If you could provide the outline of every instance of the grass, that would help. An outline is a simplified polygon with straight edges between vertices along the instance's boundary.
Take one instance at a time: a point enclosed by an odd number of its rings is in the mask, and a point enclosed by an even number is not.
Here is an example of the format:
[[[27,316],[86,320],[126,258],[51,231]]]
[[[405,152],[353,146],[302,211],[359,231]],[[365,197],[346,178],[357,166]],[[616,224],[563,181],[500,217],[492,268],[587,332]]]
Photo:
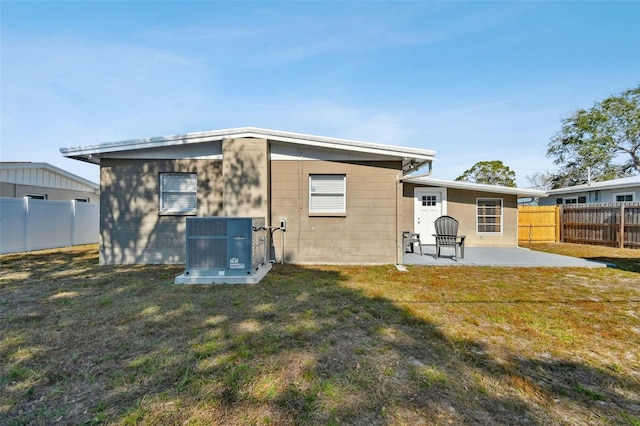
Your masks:
[[[640,257],[638,249],[614,248],[601,246],[561,243],[532,243],[529,247],[536,250],[566,255],[605,262],[613,264],[620,269],[640,273]]]
[[[260,284],[244,286],[175,286],[170,283],[183,269],[178,266],[97,266],[97,247],[91,246],[0,256],[0,425],[45,424],[319,424],[640,424],[640,272],[637,267],[640,251],[623,251],[588,246],[552,245],[539,248],[585,257],[605,258],[623,263],[624,269],[449,267],[411,267],[409,272],[399,272],[392,266],[313,266],[277,265]]]

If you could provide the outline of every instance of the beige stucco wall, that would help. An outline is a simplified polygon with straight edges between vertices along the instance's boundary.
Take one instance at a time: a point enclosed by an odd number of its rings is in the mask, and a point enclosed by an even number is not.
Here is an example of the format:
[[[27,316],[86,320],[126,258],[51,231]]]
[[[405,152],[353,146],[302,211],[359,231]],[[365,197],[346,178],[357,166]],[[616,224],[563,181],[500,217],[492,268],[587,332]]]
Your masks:
[[[315,263],[340,264],[396,263],[397,225],[396,179],[401,166],[399,162],[350,162],[310,161],[271,161],[272,223],[276,224],[284,217],[288,223],[285,235],[285,262],[311,264]],[[346,174],[346,215],[335,217],[310,216],[309,211],[309,174]],[[274,236],[275,251],[279,260],[281,251],[280,236],[277,232]]]
[[[403,191],[402,202],[401,229],[414,231],[414,189],[416,185],[408,183],[402,183],[402,193]]]
[[[518,245],[518,236],[517,199],[516,195],[511,195],[472,191],[448,188],[446,192],[447,214],[455,218],[460,222],[459,233],[466,235],[465,246],[493,246],[514,247]],[[476,232],[476,198],[501,198],[503,202],[503,229],[501,234],[480,234]],[[402,216],[402,229],[414,229],[414,189],[417,185],[405,183],[403,187]]]
[[[313,160],[269,160],[268,143],[262,139],[237,139],[223,142],[223,160],[175,160],[101,159],[101,235],[100,264],[155,263],[185,263],[185,216],[159,215],[159,172],[196,172],[198,184],[198,203],[197,216],[234,216],[265,217],[268,223],[277,226],[282,217],[288,222],[284,245],[286,262],[306,264],[357,264],[396,263],[399,248],[397,226],[398,200],[402,200],[400,191],[396,191],[396,182],[401,166],[400,162],[352,162]],[[347,213],[341,216],[309,216],[309,174],[346,174]],[[281,236],[277,231],[274,236],[273,249],[279,261],[282,253]]]
[[[159,172],[197,172],[198,216],[213,216],[222,214],[223,198],[222,164],[220,160],[148,160],[102,159],[101,164],[100,264],[158,263],[185,263],[185,230],[186,216],[175,216],[159,215]]]
[[[224,187],[223,192],[223,215],[233,217],[256,217],[267,218],[269,211],[269,188],[268,147],[267,140],[254,138],[239,138],[237,139],[225,139],[222,144],[222,153],[223,157],[222,166]]]

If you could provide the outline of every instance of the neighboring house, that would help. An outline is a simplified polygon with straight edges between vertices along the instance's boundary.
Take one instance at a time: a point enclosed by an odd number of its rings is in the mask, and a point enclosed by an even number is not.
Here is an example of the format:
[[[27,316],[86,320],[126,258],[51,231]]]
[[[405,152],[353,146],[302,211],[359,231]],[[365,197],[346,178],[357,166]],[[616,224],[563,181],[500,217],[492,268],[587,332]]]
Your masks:
[[[435,151],[252,128],[238,128],[225,130],[107,143],[92,146],[60,149],[64,156],[101,165],[101,219],[100,264],[137,263],[185,263],[185,223],[188,216],[262,217],[274,227],[285,221],[284,254],[286,262],[305,264],[358,264],[403,263],[402,231],[414,229],[424,236],[423,243],[428,244],[433,221],[441,214],[451,214],[461,221],[460,233],[467,233],[467,245],[517,246],[517,196],[542,196],[545,192],[422,178],[409,175],[424,166],[430,171]],[[275,253],[282,253],[281,239],[277,236],[272,242]]]
[[[54,200],[59,201],[99,202],[100,198],[99,185],[88,180],[47,163],[35,162],[0,162],[0,197],[13,198],[21,198],[28,197],[34,199]]]
[[[426,244],[436,244],[432,235],[435,233],[434,220],[441,215],[449,215],[455,217],[460,223],[458,233],[466,235],[465,244],[469,246],[499,246],[514,247],[518,245],[518,198],[533,197],[541,197],[545,195],[544,191],[436,179],[429,177],[416,177],[408,176],[403,179],[403,229],[411,229],[421,234],[421,243]]]
[[[539,205],[553,205],[591,203],[604,203],[640,201],[640,176],[634,176],[625,178],[615,179],[607,181],[597,182],[570,187],[555,189],[547,191],[548,196],[539,198]]]

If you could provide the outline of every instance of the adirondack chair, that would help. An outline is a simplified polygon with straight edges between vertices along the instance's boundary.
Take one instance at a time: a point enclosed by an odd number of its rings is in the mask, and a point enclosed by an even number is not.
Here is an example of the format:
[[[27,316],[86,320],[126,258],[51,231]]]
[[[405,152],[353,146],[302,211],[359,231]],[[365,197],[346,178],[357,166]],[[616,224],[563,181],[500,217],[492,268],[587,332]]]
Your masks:
[[[446,215],[438,218],[434,222],[436,233],[434,235],[436,243],[436,260],[440,255],[442,247],[453,247],[455,250],[455,258],[456,262],[458,258],[458,252],[460,252],[459,258],[464,259],[464,245],[465,235],[457,235],[459,222],[454,218]]]
[[[403,245],[405,253],[408,252],[414,253],[414,243],[417,243],[421,255],[423,255],[422,250],[420,238],[420,233],[414,233],[410,231],[403,231]]]

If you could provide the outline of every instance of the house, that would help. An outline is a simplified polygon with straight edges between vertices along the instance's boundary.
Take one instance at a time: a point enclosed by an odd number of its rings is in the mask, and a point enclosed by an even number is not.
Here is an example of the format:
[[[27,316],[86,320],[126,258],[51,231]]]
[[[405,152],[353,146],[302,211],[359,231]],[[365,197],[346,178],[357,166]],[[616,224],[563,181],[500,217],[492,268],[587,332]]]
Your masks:
[[[640,201],[640,176],[629,177],[599,182],[593,182],[586,184],[563,188],[560,188],[547,191],[548,196],[539,198],[539,205],[545,205],[591,203],[603,203],[626,202]]]
[[[434,151],[254,128],[249,127],[107,143],[92,146],[60,149],[64,156],[100,165],[101,187],[100,264],[139,263],[183,263],[185,259],[185,218],[191,216],[263,217],[269,225],[285,220],[284,253],[286,262],[363,264],[368,263],[396,263],[401,257],[400,225],[402,190],[401,178],[422,167],[431,167]],[[276,253],[281,253],[280,241],[277,237],[273,242]]]
[[[93,243],[98,242],[100,192],[99,185],[47,163],[21,162],[0,162],[0,254],[11,253]]]
[[[402,231],[414,229],[424,235],[427,243],[432,232],[428,226],[438,215],[447,213],[459,217],[469,245],[517,246],[517,197],[535,193],[516,189],[438,180],[410,175],[422,168],[430,172],[435,151],[247,127],[163,137],[120,141],[96,145],[61,149],[63,156],[100,165],[101,187],[100,264],[141,263],[185,263],[185,218],[197,216],[261,217],[270,225],[287,224],[283,238],[274,238],[271,243],[275,253],[282,253],[286,262],[305,264],[374,264],[403,263]]]
[[[465,245],[472,246],[516,247],[518,243],[518,198],[545,196],[544,191],[436,179],[431,177],[413,177],[409,175],[403,179],[403,209],[402,227],[420,233],[422,244],[436,244],[432,235],[435,233],[434,222],[437,217],[445,214],[455,217],[460,223],[458,233],[466,235]]]
[[[93,202],[98,203],[100,198],[99,185],[83,178],[47,163],[39,162],[0,162],[0,197],[11,198],[25,198],[64,201]]]

